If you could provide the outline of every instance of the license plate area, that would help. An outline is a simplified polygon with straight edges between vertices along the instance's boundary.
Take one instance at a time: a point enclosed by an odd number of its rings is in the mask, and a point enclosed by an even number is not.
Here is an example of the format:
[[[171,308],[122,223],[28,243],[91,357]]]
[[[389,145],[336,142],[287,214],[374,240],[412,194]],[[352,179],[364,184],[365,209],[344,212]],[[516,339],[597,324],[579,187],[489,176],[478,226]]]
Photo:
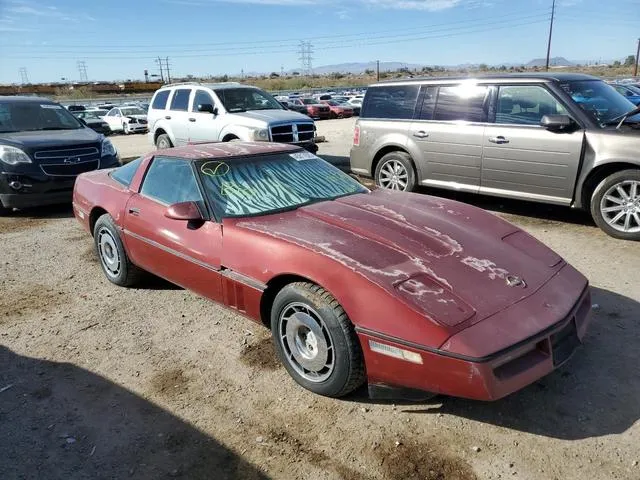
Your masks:
[[[551,335],[551,341],[552,355],[554,367],[562,364],[571,356],[574,351],[581,343],[577,333],[575,319],[572,319],[568,324],[559,331]]]

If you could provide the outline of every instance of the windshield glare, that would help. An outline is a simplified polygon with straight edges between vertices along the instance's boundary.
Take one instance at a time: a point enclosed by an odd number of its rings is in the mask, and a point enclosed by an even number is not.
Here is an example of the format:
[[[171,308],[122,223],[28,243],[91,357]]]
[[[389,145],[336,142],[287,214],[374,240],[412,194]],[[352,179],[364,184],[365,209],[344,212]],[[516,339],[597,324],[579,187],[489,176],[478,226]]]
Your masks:
[[[49,103],[25,102],[18,102],[14,103],[4,103],[0,104],[0,133],[24,131],[55,130],[81,129],[85,127],[73,114],[60,105]]]
[[[619,93],[611,86],[600,80],[582,80],[563,83],[562,88],[568,93],[578,105],[595,119],[599,124],[605,124],[618,117],[633,110],[636,106]]]
[[[352,178],[318,157],[306,151],[280,154],[227,161],[215,160],[204,160],[197,163],[197,169],[201,176],[204,188],[218,215],[224,218],[228,218],[261,215],[294,209],[314,202],[330,200],[347,195],[369,192],[369,191]]]
[[[283,108],[275,99],[265,92],[254,88],[230,88],[215,90],[215,92],[228,112],[238,112],[258,110],[264,110],[271,109],[282,110]]]

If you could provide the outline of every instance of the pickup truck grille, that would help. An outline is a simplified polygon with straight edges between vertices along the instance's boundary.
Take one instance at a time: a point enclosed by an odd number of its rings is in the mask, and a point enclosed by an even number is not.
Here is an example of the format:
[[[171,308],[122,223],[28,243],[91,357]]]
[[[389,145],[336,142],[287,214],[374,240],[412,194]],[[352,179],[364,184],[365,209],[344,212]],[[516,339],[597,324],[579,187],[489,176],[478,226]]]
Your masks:
[[[93,146],[88,146],[69,149],[45,150],[35,152],[34,157],[38,162],[43,172],[50,176],[76,176],[81,173],[97,169],[99,167],[100,155],[99,149]]]
[[[295,123],[291,124],[279,125],[271,127],[271,141],[279,143],[291,143],[308,142],[313,140],[315,132],[313,123]]]

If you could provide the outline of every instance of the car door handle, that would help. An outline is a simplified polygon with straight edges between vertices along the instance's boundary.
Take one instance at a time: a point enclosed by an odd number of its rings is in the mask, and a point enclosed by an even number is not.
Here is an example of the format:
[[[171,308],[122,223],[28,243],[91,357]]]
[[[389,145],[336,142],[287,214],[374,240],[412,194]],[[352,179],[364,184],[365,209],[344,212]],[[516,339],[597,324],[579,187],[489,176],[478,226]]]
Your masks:
[[[509,143],[509,139],[508,141],[504,136],[498,136],[494,137],[489,137],[488,140],[489,142],[497,144],[505,144]]]
[[[189,118],[187,119],[191,122],[196,122],[196,119],[194,118]]]
[[[418,131],[413,133],[413,136],[419,138],[426,138],[430,135],[424,131]]]
[[[164,117],[165,119],[170,120],[172,117],[168,115]]]
[[[132,208],[128,209],[129,214],[136,216],[139,216],[140,212],[141,211],[137,208]]]

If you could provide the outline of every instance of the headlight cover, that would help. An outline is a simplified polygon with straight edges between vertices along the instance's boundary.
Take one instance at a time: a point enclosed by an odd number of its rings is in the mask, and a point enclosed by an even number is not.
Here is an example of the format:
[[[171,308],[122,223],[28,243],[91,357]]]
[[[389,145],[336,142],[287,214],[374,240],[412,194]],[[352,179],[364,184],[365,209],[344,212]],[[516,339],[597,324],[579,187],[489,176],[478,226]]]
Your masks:
[[[101,155],[102,157],[106,156],[110,156],[117,155],[117,151],[115,147],[109,139],[104,139],[102,143],[102,148]]]
[[[269,134],[267,129],[257,129],[253,131],[253,136],[254,140],[259,141],[268,141],[269,137]]]
[[[21,163],[32,163],[31,158],[22,150],[16,147],[3,145],[0,145],[0,161],[6,164],[11,165],[15,165]]]

